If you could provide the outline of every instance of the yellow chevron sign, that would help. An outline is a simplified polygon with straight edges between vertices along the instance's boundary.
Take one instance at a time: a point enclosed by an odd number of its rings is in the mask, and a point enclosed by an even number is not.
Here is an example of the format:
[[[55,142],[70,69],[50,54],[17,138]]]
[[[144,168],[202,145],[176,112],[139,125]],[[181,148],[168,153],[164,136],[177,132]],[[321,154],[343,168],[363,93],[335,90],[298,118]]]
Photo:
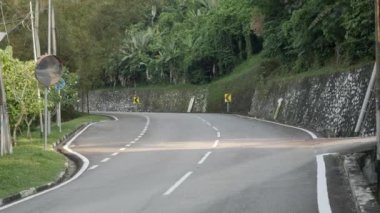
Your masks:
[[[138,96],[134,96],[133,99],[133,104],[138,105],[136,104],[140,104],[140,98]]]
[[[232,94],[230,93],[225,93],[224,95],[224,99],[225,103],[231,103],[232,101]]]

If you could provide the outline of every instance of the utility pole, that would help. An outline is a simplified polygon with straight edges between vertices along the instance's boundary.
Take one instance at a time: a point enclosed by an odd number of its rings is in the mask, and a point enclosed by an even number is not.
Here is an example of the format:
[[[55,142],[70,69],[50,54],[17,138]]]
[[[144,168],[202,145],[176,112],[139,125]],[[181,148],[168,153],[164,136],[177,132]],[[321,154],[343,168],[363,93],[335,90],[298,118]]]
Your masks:
[[[376,162],[376,168],[378,176],[377,187],[377,197],[380,197],[380,66],[377,66],[376,67],[376,90],[375,88],[376,96],[376,139],[377,143]],[[380,0],[375,0],[375,27],[376,31],[375,33],[376,39],[375,37],[376,43],[376,65],[380,65]]]
[[[44,100],[44,142],[44,148],[46,151],[48,147],[47,146],[48,128],[48,106],[47,108],[48,102],[48,88],[47,85],[45,89]],[[51,46],[52,34],[52,0],[49,0],[48,11],[48,55],[51,55],[51,50],[52,50]]]
[[[52,6],[52,30],[53,48],[53,55],[57,55],[57,49],[56,32],[56,26],[55,13],[54,6]],[[61,100],[60,100],[57,107],[56,120],[57,125],[59,129],[59,132],[62,132],[61,117]],[[61,97],[61,93],[59,88],[58,90],[58,95],[60,99]]]

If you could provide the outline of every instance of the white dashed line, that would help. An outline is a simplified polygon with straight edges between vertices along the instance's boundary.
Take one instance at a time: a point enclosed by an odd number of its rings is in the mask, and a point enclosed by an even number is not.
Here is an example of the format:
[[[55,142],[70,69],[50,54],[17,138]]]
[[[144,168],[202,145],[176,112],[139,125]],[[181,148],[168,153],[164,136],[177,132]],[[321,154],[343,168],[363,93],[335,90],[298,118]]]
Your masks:
[[[127,148],[121,148],[118,150],[123,151],[127,150],[125,149]]]
[[[163,196],[167,196],[169,195],[177,189],[175,188],[177,188],[192,175],[192,173],[194,172],[190,171],[188,172],[182,177],[172,186],[163,194]]]
[[[218,145],[220,141],[218,140],[216,140],[213,146],[213,148],[216,148]]]
[[[207,122],[205,123],[209,126],[212,126],[211,123]]]
[[[120,153],[118,152],[116,152],[112,154],[112,156],[116,156]]]
[[[110,158],[106,158],[101,161],[103,163],[104,163],[110,160]]]
[[[216,131],[219,131],[218,128],[217,129],[214,125],[212,128]]]
[[[217,132],[217,137],[220,138],[221,136],[220,132]]]
[[[95,165],[91,166],[88,170],[93,170],[97,168],[98,166],[99,165]]]
[[[125,147],[130,147],[132,145],[130,144],[126,144]]]
[[[211,154],[213,152],[210,151],[206,153],[198,163],[200,165],[204,163]]]

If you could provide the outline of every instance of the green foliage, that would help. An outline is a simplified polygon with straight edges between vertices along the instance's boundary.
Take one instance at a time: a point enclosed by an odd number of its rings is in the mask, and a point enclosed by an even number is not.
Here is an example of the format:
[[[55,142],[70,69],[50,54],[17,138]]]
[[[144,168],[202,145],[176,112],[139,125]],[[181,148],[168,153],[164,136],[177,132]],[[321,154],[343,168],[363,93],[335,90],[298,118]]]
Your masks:
[[[6,50],[0,50],[0,60],[3,66],[3,77],[6,93],[8,110],[10,122],[11,126],[13,130],[13,139],[16,140],[16,132],[21,125],[23,121],[29,117],[35,117],[37,113],[41,110],[42,106],[40,100],[38,96],[38,84],[36,79],[34,75],[35,67],[35,62],[23,62],[13,58],[12,50],[9,46]]]
[[[173,84],[189,82],[195,84],[206,83],[218,76],[231,72],[232,68],[247,57],[248,53],[252,53],[251,37],[252,33],[250,25],[253,9],[253,5],[247,0],[234,1],[230,0],[184,0],[182,1],[169,1],[161,7],[153,7],[154,18],[152,22],[141,23],[128,27],[120,52],[116,53],[109,62],[109,69],[105,72],[108,79],[108,85],[134,86],[135,82],[150,83],[169,83]]]
[[[353,63],[368,57],[373,57],[374,51],[373,47],[374,29],[373,16],[373,3],[369,1],[353,0],[348,1],[344,0],[333,1],[327,0],[312,0],[308,1],[292,1],[287,4],[282,5],[283,9],[289,12],[279,17],[273,17],[271,13],[267,13],[268,20],[265,24],[265,31],[264,35],[265,41],[264,48],[268,56],[277,58],[284,63],[295,72],[305,72],[311,67],[315,66],[319,67],[331,62],[333,58],[336,64]],[[268,6],[270,3],[266,5],[261,2],[263,6]]]

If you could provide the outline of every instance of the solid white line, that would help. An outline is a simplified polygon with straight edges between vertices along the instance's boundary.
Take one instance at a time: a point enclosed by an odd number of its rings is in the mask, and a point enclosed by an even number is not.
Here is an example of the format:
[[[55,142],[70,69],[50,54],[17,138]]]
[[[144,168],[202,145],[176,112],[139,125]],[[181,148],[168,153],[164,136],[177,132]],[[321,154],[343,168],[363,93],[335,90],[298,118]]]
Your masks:
[[[327,183],[326,174],[326,169],[325,165],[324,156],[328,155],[330,154],[322,154],[324,155],[320,155],[316,156],[317,166],[317,185],[318,205],[319,213],[332,213],[331,208],[329,200]]]
[[[311,136],[313,140],[314,139],[317,139],[318,137],[312,132],[306,129],[294,126],[283,124],[271,121],[269,121],[261,119],[250,117],[249,116],[235,115],[242,118],[247,118],[253,120],[261,121],[264,122],[278,125],[291,128],[297,129],[305,132]]]
[[[221,137],[221,133],[219,132],[217,132],[217,137],[220,138]]]
[[[56,186],[46,190],[30,196],[1,207],[0,206],[0,211],[16,205],[18,204],[34,198],[42,195],[62,187],[70,183],[80,177],[87,169],[89,165],[89,160],[85,157],[79,153],[76,152],[70,149],[70,146],[77,137],[78,137],[91,126],[95,123],[91,123],[84,128],[70,140],[69,140],[63,148],[68,152],[77,156],[81,159],[83,163],[81,168],[80,169],[71,179]]]
[[[95,165],[91,166],[88,170],[93,170],[97,168],[98,166],[99,165]]]
[[[111,115],[109,116],[111,117],[116,121],[120,120],[115,116]]]
[[[104,163],[110,160],[110,158],[105,158],[100,162]]]
[[[112,156],[116,156],[120,153],[118,152],[116,152],[112,154]]]
[[[206,153],[198,163],[200,165],[204,163],[211,154],[213,152],[210,151]]]
[[[212,128],[216,131],[219,131],[218,128],[217,129],[214,125]]]
[[[220,141],[218,140],[216,140],[213,146],[213,148],[216,148],[218,145]]]
[[[125,149],[127,148],[121,148],[118,150],[123,151],[127,150]]]
[[[163,194],[163,196],[167,196],[169,195],[177,189],[175,188],[178,188],[185,180],[191,176],[193,172],[191,171],[188,172],[182,177],[172,186]]]

